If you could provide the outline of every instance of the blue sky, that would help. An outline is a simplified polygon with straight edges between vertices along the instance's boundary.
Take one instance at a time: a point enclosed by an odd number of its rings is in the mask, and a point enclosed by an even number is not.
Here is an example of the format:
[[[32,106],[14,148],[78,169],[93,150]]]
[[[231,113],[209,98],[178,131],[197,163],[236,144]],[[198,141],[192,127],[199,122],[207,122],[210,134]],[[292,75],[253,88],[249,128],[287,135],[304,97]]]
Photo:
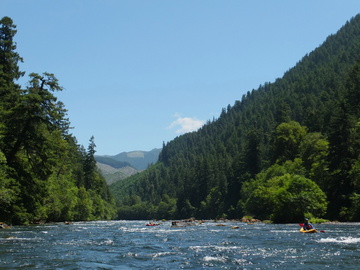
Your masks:
[[[25,59],[20,68],[28,74],[32,72],[53,72],[65,90],[56,94],[68,110],[68,116],[73,127],[71,131],[81,144],[87,147],[91,136],[95,137],[97,155],[113,155],[126,151],[142,150],[147,151],[156,148],[182,134],[197,129],[208,120],[219,117],[221,110],[241,99],[243,94],[267,82],[272,82],[297,63],[303,56],[322,44],[329,35],[337,32],[343,25],[360,11],[360,0],[307,0],[299,1],[277,0],[224,0],[173,0],[64,0],[60,1],[38,0],[0,0],[1,15],[11,17],[17,26],[17,52]]]

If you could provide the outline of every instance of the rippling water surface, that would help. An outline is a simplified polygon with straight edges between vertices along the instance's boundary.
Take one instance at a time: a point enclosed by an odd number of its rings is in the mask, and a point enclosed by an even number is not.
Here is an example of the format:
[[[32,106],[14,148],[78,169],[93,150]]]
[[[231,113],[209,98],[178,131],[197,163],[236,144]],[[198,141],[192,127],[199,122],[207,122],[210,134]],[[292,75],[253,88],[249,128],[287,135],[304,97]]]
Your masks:
[[[96,222],[80,222],[69,225],[61,224],[51,224],[31,226],[15,226],[8,230],[0,230],[0,269],[209,269],[360,269],[360,223],[317,225],[319,231],[324,229],[325,233],[309,234],[300,233],[298,224],[277,225],[271,224],[256,224],[252,225],[238,222],[225,222],[223,227],[211,221],[193,226],[172,228],[170,222],[164,222],[155,227],[145,227],[146,221],[100,221]],[[232,229],[231,226],[239,226],[239,229]]]

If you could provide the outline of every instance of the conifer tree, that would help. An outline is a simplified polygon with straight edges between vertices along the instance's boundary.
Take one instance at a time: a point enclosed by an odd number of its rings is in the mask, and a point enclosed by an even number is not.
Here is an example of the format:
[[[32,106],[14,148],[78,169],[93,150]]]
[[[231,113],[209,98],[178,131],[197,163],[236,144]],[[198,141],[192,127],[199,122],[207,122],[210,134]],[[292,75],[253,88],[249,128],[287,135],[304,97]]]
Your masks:
[[[18,63],[22,61],[21,57],[15,52],[16,46],[13,40],[16,30],[11,18],[5,17],[0,20],[0,205],[0,221],[4,221],[14,224],[20,224],[41,221],[52,221],[102,219],[109,219],[114,217],[115,211],[114,202],[105,181],[96,170],[96,163],[94,159],[95,145],[92,138],[88,154],[82,147],[77,145],[76,138],[69,134],[70,124],[66,117],[67,113],[63,103],[57,100],[53,92],[62,90],[55,76],[50,73],[37,74],[32,72],[26,89],[22,89],[15,83],[24,73],[19,71]]]
[[[18,99],[12,99],[19,94],[19,87],[14,85],[15,81],[24,75],[24,72],[21,72],[19,68],[18,63],[23,61],[23,60],[16,51],[16,44],[13,39],[16,33],[16,27],[13,23],[12,19],[8,17],[3,17],[0,21],[0,98],[1,102],[14,102]]]

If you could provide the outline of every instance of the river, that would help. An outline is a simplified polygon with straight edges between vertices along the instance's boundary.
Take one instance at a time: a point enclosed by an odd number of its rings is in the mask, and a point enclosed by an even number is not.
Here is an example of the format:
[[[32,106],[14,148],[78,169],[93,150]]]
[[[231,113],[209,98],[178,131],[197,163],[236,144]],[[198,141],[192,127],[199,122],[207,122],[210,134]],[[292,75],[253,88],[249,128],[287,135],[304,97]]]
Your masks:
[[[360,269],[360,223],[318,224],[317,229],[326,231],[322,233],[310,234],[299,233],[299,224],[251,224],[236,222],[225,222],[222,227],[217,223],[210,221],[193,226],[181,227],[172,227],[170,222],[163,222],[159,226],[151,227],[144,226],[147,221],[98,221],[94,222],[78,222],[68,225],[61,223],[26,226],[15,226],[10,229],[0,231],[0,269]],[[238,229],[232,229],[231,226],[238,226]]]

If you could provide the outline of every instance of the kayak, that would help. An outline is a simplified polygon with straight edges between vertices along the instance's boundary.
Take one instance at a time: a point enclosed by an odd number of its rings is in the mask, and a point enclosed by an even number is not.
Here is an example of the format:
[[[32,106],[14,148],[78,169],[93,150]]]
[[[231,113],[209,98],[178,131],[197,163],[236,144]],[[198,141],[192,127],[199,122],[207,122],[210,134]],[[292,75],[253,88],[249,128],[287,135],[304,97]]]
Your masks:
[[[301,227],[300,232],[305,233],[317,233],[318,231],[316,229],[304,230],[304,228],[302,228]]]
[[[147,226],[157,226],[161,224],[148,223],[148,224],[145,225]]]

